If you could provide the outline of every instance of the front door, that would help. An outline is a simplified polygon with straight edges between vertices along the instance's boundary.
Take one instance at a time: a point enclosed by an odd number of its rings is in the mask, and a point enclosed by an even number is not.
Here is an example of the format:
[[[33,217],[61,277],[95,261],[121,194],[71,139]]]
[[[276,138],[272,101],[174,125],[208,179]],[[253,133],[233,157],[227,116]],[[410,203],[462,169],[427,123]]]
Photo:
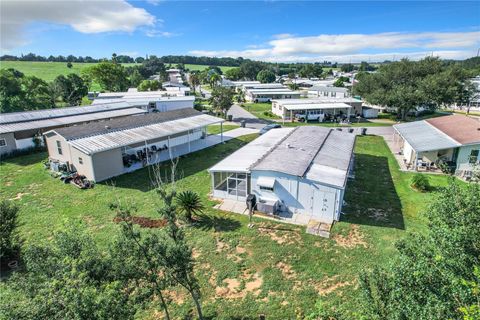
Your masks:
[[[332,223],[334,219],[336,198],[336,193],[334,192],[323,191],[315,188],[313,188],[313,207],[312,205],[313,218],[319,221],[328,223]]]

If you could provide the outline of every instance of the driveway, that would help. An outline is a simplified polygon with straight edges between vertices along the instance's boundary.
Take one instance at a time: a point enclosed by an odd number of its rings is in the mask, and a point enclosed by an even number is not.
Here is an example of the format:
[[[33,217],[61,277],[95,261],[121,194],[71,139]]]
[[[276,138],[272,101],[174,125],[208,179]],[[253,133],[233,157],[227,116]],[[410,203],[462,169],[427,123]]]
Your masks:
[[[228,114],[233,116],[233,122],[234,122],[240,125],[241,120],[245,120],[247,128],[262,129],[266,124],[267,126],[268,122],[262,119],[257,118],[256,116],[247,111],[239,105],[235,104],[229,109]]]

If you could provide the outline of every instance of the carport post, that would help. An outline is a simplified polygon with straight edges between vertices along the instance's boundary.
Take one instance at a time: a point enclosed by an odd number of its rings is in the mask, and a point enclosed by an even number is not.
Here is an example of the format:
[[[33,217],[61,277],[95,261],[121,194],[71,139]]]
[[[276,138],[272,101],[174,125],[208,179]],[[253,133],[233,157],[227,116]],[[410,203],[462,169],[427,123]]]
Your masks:
[[[293,124],[294,121],[293,116],[293,112],[294,111],[290,110],[290,120]]]
[[[221,129],[221,142],[223,143],[224,142],[223,135],[223,122],[220,123]]]
[[[190,137],[190,130],[187,130],[188,142],[188,147],[189,153],[191,152],[191,148]]]

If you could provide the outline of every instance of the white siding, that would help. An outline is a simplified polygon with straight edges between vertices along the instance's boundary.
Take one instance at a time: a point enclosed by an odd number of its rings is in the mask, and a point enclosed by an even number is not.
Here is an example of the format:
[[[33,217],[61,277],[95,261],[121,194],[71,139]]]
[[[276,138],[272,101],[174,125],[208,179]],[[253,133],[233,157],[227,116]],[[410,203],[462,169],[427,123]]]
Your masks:
[[[480,150],[480,144],[476,144],[474,145],[464,146],[459,148],[459,150],[457,158],[457,169],[461,164],[465,164],[469,163],[469,161],[470,155],[472,150]],[[480,158],[477,158],[477,161],[480,161]]]

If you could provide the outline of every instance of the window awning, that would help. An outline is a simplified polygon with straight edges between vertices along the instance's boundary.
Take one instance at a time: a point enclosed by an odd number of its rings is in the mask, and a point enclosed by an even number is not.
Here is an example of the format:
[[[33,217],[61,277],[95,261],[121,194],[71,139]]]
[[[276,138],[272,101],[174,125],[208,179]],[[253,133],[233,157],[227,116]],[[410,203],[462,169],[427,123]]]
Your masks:
[[[275,182],[275,178],[271,177],[259,177],[257,180],[257,184],[259,187],[272,188],[274,187]]]

